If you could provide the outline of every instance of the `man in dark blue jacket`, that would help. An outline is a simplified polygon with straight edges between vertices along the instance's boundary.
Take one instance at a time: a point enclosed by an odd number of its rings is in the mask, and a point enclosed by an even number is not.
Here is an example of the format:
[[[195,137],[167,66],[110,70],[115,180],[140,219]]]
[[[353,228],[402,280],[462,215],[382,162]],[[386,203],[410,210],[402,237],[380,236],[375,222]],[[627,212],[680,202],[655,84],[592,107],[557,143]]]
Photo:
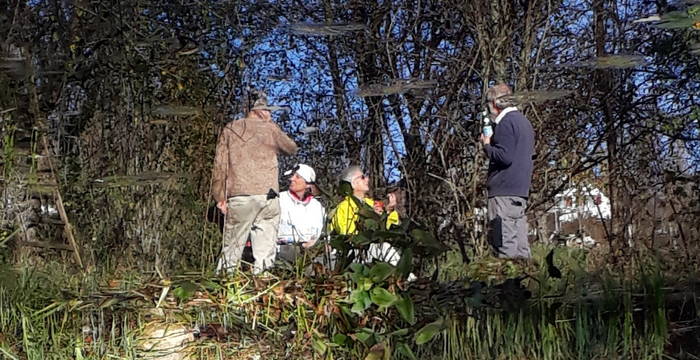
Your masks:
[[[511,100],[512,90],[505,84],[499,84],[489,88],[486,93],[489,116],[495,126],[493,136],[481,136],[485,152],[490,161],[487,180],[488,198],[489,240],[499,257],[508,258],[530,258],[527,218],[525,214],[533,170],[534,132],[531,123],[514,105]]]

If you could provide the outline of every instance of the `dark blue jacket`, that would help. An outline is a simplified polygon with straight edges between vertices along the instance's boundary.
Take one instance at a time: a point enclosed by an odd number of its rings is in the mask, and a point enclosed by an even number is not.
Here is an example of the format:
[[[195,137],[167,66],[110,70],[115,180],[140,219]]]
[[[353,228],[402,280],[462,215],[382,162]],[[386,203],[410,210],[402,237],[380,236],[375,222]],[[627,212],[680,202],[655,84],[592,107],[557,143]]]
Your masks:
[[[534,139],[534,131],[530,122],[520,111],[509,111],[495,127],[490,146],[485,144],[484,149],[490,161],[488,173],[487,186],[489,197],[500,196],[518,196],[526,198],[529,196],[529,191],[533,169]]]

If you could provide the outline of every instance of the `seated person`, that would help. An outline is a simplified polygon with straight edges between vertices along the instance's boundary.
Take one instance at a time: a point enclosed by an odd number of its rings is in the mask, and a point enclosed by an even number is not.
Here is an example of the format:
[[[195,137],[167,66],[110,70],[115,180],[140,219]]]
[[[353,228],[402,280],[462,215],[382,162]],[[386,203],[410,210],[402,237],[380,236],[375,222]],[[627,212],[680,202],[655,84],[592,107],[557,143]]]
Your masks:
[[[319,201],[312,195],[312,187],[316,179],[315,171],[310,166],[303,164],[299,164],[283,174],[289,177],[289,187],[287,191],[281,192],[279,196],[280,206],[280,221],[278,231],[278,257],[291,262],[295,260],[298,254],[299,246],[306,248],[313,246],[320,237],[323,230],[325,219],[325,209]]]
[[[402,180],[387,187],[386,194],[386,198],[384,207],[384,211],[389,213],[387,220],[387,229],[390,229],[394,225],[399,226],[402,218],[406,217],[406,193],[405,182],[402,178]]]
[[[359,208],[358,203],[364,203],[373,208],[376,212],[381,214],[384,210],[380,202],[376,202],[367,196],[369,192],[369,177],[365,175],[359,166],[352,166],[344,170],[341,176],[341,180],[350,183],[352,190],[352,194],[345,197],[338,205],[331,222],[331,227],[334,232],[341,235],[352,235],[357,233],[357,228],[356,224],[359,219]],[[387,243],[382,243],[378,244],[371,244],[368,253],[367,262],[374,260],[386,261],[394,265],[398,263],[400,256],[397,250]],[[393,224],[398,224],[398,213],[392,212],[387,220],[387,229]]]

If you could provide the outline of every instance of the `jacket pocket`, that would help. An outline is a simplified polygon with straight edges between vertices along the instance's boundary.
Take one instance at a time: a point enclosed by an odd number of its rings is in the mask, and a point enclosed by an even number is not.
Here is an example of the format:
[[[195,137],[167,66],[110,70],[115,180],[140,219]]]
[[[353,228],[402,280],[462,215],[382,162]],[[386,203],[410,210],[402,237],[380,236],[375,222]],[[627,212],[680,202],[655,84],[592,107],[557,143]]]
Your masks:
[[[496,216],[495,218],[491,220],[489,224],[488,241],[494,248],[498,249],[503,245],[502,232],[502,219],[500,216]]]

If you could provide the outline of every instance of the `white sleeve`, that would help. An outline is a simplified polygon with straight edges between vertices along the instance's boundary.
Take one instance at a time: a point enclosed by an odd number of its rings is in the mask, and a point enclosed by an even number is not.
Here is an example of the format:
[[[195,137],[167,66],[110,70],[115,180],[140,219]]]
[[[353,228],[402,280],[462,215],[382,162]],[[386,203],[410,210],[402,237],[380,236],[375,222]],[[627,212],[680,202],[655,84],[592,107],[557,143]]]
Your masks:
[[[314,237],[318,240],[323,232],[324,227],[325,223],[325,210],[322,204],[321,205],[319,201],[318,206],[318,212],[317,217],[315,220],[315,232]]]

